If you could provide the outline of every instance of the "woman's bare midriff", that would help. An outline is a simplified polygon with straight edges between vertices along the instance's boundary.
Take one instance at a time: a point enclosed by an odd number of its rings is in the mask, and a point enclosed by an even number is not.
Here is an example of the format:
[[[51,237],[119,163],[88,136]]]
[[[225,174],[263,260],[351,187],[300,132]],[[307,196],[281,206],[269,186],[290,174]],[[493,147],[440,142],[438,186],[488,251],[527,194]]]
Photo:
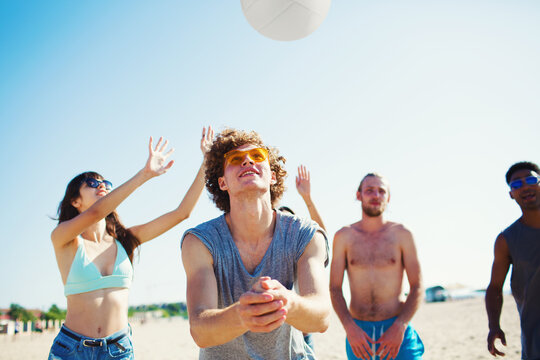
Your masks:
[[[128,303],[129,289],[125,288],[106,288],[85,293],[70,295],[67,298],[67,305],[68,311],[66,317],[65,326],[71,330],[82,335],[94,338],[104,338],[128,326]]]

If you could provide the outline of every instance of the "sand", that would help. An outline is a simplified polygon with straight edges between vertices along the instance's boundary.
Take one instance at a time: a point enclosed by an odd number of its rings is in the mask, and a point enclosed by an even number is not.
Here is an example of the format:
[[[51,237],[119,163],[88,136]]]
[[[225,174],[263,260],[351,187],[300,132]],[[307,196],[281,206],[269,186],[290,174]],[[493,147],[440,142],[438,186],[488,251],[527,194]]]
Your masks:
[[[494,359],[486,350],[487,319],[482,298],[470,299],[440,303],[423,304],[413,320],[413,324],[423,340],[426,349],[424,360],[443,360],[458,359],[469,360]],[[133,339],[136,360],[172,359],[193,360],[198,359],[198,349],[190,336],[188,322],[181,318],[149,320],[144,325],[133,323]],[[51,344],[56,334],[52,333],[10,336],[0,334],[0,359],[29,359],[46,359]],[[346,359],[344,347],[345,333],[337,317],[332,313],[330,326],[327,332],[322,334],[314,334],[315,350],[319,359]],[[520,339],[519,320],[514,301],[511,297],[506,297],[501,322],[502,327],[507,336],[506,359],[513,360],[520,360]]]

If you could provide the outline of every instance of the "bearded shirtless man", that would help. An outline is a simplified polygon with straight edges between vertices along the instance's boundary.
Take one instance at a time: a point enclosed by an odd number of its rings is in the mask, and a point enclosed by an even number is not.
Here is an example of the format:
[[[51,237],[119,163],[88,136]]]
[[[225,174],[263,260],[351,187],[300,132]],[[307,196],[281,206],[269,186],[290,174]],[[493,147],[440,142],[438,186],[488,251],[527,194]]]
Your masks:
[[[363,178],[357,192],[357,198],[362,204],[362,219],[354,224],[344,227],[335,234],[330,279],[330,292],[333,306],[343,325],[347,335],[346,348],[348,359],[380,360],[385,359],[396,359],[401,360],[420,359],[424,351],[424,346],[417,333],[409,324],[422,300],[422,291],[421,271],[412,234],[403,225],[385,220],[383,214],[390,199],[389,186],[385,178],[375,173],[370,173]],[[351,300],[348,308],[342,292],[343,278],[346,270],[350,285]],[[405,301],[401,296],[403,276],[405,272],[411,289]]]

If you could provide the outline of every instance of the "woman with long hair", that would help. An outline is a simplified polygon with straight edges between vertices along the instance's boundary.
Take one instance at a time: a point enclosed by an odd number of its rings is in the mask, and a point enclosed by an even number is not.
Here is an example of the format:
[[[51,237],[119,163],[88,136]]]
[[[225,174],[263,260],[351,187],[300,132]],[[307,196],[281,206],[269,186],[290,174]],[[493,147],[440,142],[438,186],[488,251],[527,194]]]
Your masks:
[[[164,233],[188,217],[196,204],[204,187],[204,160],[193,183],[177,208],[145,224],[127,228],[121,223],[115,209],[136,189],[150,179],[163,174],[173,165],[173,161],[166,162],[173,150],[165,151],[168,143],[161,138],[155,146],[150,138],[148,159],[145,166],[124,184],[113,190],[110,182],[95,172],[85,172],[72,179],[67,187],[65,195],[58,208],[58,225],[52,232],[51,237],[67,300],[67,312],[65,321],[51,348],[49,359],[133,359],[133,350],[128,322],[128,298],[133,272],[132,262],[135,250],[142,244]],[[203,155],[210,147],[213,136],[213,128],[203,129],[201,144]]]

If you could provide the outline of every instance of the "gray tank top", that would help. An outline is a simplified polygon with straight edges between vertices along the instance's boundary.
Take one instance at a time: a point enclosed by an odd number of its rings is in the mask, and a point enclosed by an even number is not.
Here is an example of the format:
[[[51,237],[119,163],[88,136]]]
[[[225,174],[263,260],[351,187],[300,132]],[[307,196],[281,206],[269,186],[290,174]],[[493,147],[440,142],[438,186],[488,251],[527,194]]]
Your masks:
[[[317,231],[321,232],[326,239],[328,256],[328,242],[325,232],[313,221],[303,219],[276,211],[276,223],[272,241],[261,262],[251,274],[245,268],[226,222],[224,215],[204,223],[185,232],[182,241],[188,233],[196,235],[208,249],[213,258],[213,263],[218,289],[218,308],[224,308],[238,301],[240,296],[251,289],[252,285],[262,276],[268,276],[277,280],[288,289],[292,289],[296,279],[296,263],[303,253],[305,248]],[[249,331],[225,344],[213,347],[200,349],[199,360],[221,359],[225,360],[250,359],[272,360],[299,359],[315,359],[313,351],[304,341],[302,333],[298,330],[285,323],[280,327],[269,333],[254,333]]]
[[[516,302],[521,321],[522,359],[540,359],[540,229],[531,228],[523,224],[518,220],[504,230],[502,234],[506,240],[512,260],[511,289]]]

